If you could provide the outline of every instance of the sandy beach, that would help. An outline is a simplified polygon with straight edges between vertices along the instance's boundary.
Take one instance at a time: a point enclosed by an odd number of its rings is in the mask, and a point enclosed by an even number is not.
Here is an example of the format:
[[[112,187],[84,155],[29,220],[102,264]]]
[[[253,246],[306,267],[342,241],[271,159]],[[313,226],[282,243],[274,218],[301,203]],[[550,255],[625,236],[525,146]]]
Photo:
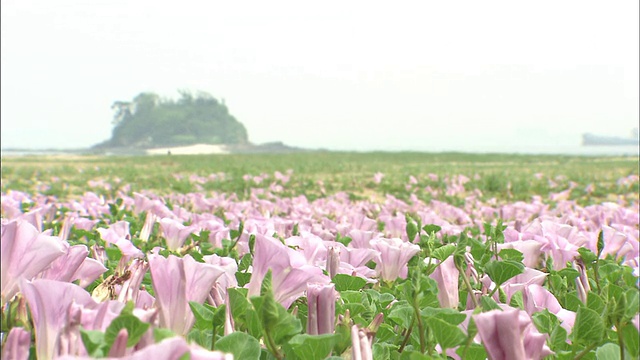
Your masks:
[[[166,147],[151,149],[147,149],[146,153],[150,155],[166,155],[170,152],[171,154],[180,155],[212,154],[229,154],[230,152],[225,145],[217,145],[199,144],[194,145],[178,147]]]

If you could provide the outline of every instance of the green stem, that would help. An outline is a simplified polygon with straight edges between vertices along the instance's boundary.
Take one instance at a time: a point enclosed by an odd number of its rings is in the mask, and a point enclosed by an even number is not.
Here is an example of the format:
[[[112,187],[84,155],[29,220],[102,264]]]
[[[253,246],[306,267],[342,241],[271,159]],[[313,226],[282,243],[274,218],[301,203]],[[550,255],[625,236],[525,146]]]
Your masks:
[[[602,292],[601,287],[599,279],[599,259],[596,259],[596,260],[593,267],[594,273],[594,280],[595,280],[599,296]]]
[[[463,353],[461,357],[461,359],[465,359],[468,351],[469,346],[470,346],[473,341],[473,337],[468,337],[467,341],[464,348]]]
[[[265,338],[267,347],[272,354],[273,354],[275,358],[279,360],[284,359],[284,357],[280,352],[277,347],[272,337],[266,332],[265,333]]]
[[[414,299],[413,308],[414,306],[415,319],[417,322],[419,332],[420,346],[422,355],[423,354],[425,354],[426,348],[426,342],[424,325],[420,314],[419,304],[418,304],[416,299]]]
[[[496,292],[497,291],[499,290],[499,286],[496,284],[495,288],[488,294],[488,297],[492,297]]]
[[[620,353],[620,359],[623,360],[625,359],[624,354],[624,340],[622,332],[622,327],[618,321],[615,326],[616,326],[616,331],[618,338],[618,342]]]
[[[415,318],[413,318],[411,323],[409,328],[408,328],[402,343],[398,351],[399,353],[403,353],[402,352],[408,342],[409,339],[412,332],[413,326],[415,322]]]
[[[577,355],[576,356],[574,359],[574,360],[578,360],[585,356],[586,355],[598,345],[595,343],[593,343],[590,345]]]
[[[474,308],[478,308],[479,304],[476,298],[471,285],[469,279],[461,265],[457,261],[453,261],[460,274],[462,275],[463,281],[472,300],[474,305]]]

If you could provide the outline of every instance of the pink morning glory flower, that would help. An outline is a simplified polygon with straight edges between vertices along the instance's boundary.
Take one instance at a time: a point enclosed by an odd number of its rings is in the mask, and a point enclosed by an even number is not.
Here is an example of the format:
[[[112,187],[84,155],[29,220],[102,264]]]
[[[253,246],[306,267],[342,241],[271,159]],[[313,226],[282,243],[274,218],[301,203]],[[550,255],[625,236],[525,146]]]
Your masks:
[[[2,306],[17,293],[20,279],[31,280],[58,258],[66,254],[66,245],[56,237],[49,236],[47,232],[41,233],[32,224],[17,219],[1,226],[0,273],[1,302]]]
[[[8,335],[2,351],[2,359],[27,360],[29,357],[29,350],[31,343],[31,336],[29,332],[24,329],[20,327],[15,327],[11,329]]]
[[[459,271],[456,267],[452,255],[438,265],[431,277],[438,283],[438,300],[442,308],[457,308],[459,304],[458,282],[459,278]]]
[[[508,307],[502,310],[493,310],[475,315],[473,317],[477,327],[479,335],[490,359],[495,360],[517,360],[540,359],[552,353],[545,343],[546,337],[535,329],[531,319],[527,314],[518,309]]]
[[[160,326],[166,327],[179,334],[185,335],[190,329],[195,321],[188,302],[192,301],[203,303],[214,285],[217,278],[223,274],[224,270],[216,266],[195,261],[189,254],[182,258],[171,255],[167,258],[156,254],[150,254],[148,257],[152,280],[156,296],[156,303],[160,311]]]
[[[299,297],[303,295],[308,283],[329,283],[331,279],[324,275],[319,267],[308,265],[304,256],[275,239],[271,237],[257,234],[255,242],[254,255],[253,270],[251,278],[248,284],[248,296],[256,296],[260,294],[261,283],[270,268],[272,271],[272,283],[275,299],[287,308]]]
[[[372,247],[381,253],[376,260],[376,270],[382,279],[389,282],[394,281],[399,277],[406,278],[408,270],[407,265],[410,259],[420,251],[420,246],[402,240],[398,238],[379,238],[371,241]]]
[[[22,280],[20,288],[29,305],[35,328],[36,342],[36,354],[39,359],[50,359],[59,354],[59,344],[60,332],[69,321],[68,316],[71,305],[75,304],[83,306],[94,307],[96,304],[87,291],[74,284],[52,280],[38,279],[31,282]]]
[[[335,290],[335,284],[309,284],[307,290],[308,315],[307,326],[307,334],[311,335],[330,334],[334,333],[336,315],[335,312],[336,301],[339,294]]]

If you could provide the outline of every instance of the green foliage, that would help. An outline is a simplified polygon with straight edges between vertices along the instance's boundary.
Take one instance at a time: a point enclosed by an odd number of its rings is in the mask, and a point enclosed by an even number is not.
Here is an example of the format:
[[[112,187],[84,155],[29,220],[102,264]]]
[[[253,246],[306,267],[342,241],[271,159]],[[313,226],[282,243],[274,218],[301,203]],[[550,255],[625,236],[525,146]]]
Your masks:
[[[259,341],[247,333],[241,332],[234,332],[221,338],[217,341],[214,348],[220,351],[233,354],[235,359],[245,359],[249,360],[256,359],[256,360],[260,358],[261,351]]]
[[[366,284],[366,280],[362,278],[345,274],[336,274],[332,280],[335,284],[337,291],[352,290],[359,290],[363,288]]]
[[[207,93],[199,92],[195,94],[185,91],[181,91],[181,98],[177,100],[161,99],[158,95],[151,93],[142,93],[138,95],[130,102],[116,101],[112,107],[115,111],[112,138],[106,142],[95,146],[99,148],[122,147],[145,148],[151,147],[189,145],[198,143],[215,144],[244,144],[248,142],[247,132],[243,125],[230,114],[225,104],[220,102]]]
[[[512,260],[505,260],[503,261],[492,261],[486,264],[485,269],[490,278],[496,283],[497,287],[513,277],[524,272],[524,266],[521,262],[517,262]]]

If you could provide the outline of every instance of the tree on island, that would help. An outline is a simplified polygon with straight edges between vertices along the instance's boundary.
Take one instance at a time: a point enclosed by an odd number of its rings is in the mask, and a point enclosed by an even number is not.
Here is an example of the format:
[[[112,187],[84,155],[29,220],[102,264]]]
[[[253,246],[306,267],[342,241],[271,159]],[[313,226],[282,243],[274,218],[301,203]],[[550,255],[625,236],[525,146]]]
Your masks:
[[[207,144],[248,144],[248,136],[244,125],[234,118],[229,112],[225,104],[220,102],[208,93],[202,92],[192,93],[188,91],[179,91],[181,96],[179,100],[162,99],[154,93],[144,92],[136,96],[131,102],[121,101],[115,101],[111,108],[115,111],[113,122],[114,126],[111,139],[99,144],[94,148],[117,148],[121,147],[140,148],[145,148],[190,145],[202,143]]]

